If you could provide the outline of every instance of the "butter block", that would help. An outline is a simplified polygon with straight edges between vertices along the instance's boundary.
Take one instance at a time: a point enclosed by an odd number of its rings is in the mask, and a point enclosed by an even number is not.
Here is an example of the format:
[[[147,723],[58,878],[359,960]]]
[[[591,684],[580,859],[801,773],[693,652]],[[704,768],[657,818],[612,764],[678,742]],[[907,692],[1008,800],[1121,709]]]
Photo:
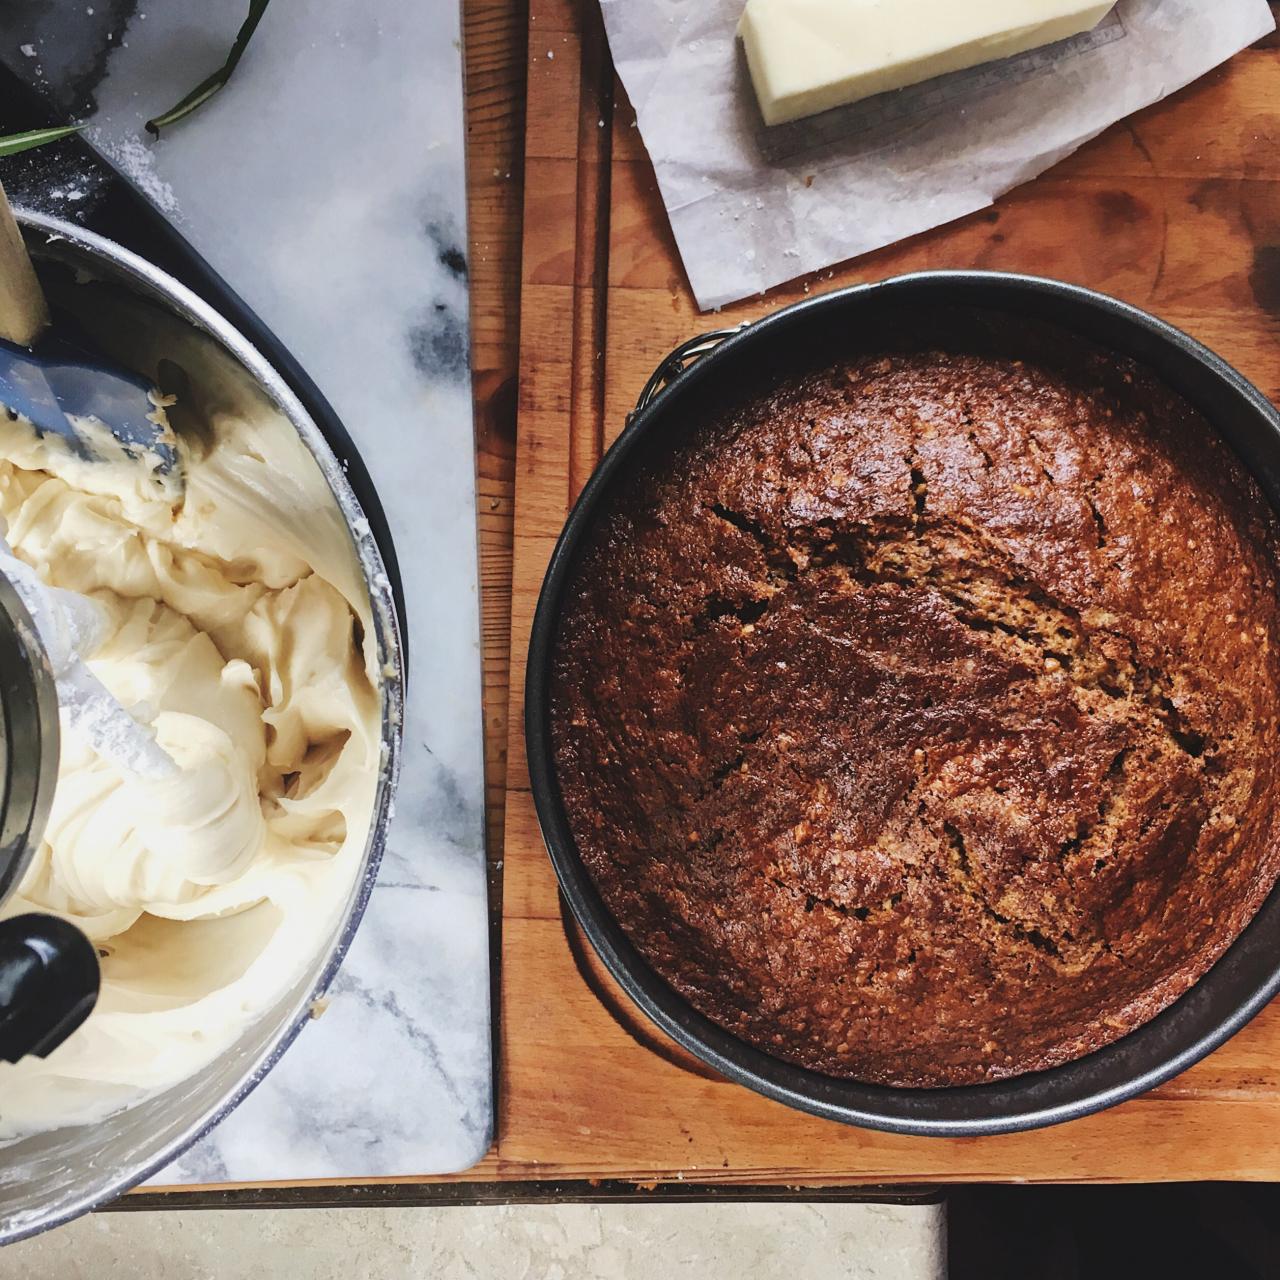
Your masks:
[[[767,125],[781,124],[941,75],[1030,50],[1090,30],[1112,9],[1115,0],[748,0],[738,31],[743,41],[754,87]]]

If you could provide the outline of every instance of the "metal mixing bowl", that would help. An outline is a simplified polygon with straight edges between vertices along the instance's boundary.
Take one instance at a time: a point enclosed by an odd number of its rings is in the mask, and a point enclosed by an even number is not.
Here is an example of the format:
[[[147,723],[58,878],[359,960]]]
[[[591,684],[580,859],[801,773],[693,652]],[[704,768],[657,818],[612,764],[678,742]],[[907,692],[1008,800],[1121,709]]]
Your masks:
[[[317,465],[345,521],[369,593],[381,681],[382,754],[373,814],[360,868],[333,932],[286,993],[201,1074],[98,1124],[65,1127],[0,1147],[0,1244],[17,1240],[72,1218],[106,1202],[156,1172],[228,1114],[272,1068],[306,1021],[311,1005],[330,983],[353,937],[373,886],[384,846],[399,766],[404,682],[404,655],[388,567],[342,465],[316,422],[274,366],[220,314],[167,274],[112,242],[55,218],[19,215],[38,267],[65,266],[124,290],[206,335],[252,379],[264,397],[296,430]]]
[[[685,343],[662,363],[641,396],[637,412],[586,485],[552,556],[533,623],[527,672],[525,711],[528,761],[540,825],[565,898],[584,932],[615,979],[662,1030],[725,1077],[803,1111],[864,1127],[918,1135],[970,1136],[1030,1129],[1083,1116],[1137,1095],[1181,1072],[1221,1044],[1280,991],[1280,886],[1275,889],[1245,931],[1191,990],[1150,1022],[1101,1050],[1053,1069],[986,1085],[932,1089],[898,1089],[828,1077],[775,1058],[732,1035],[694,1009],[649,967],[604,904],[578,854],[558,787],[551,736],[550,674],[563,603],[581,550],[596,519],[626,483],[646,446],[661,447],[711,404],[728,401],[754,372],[766,368],[780,375],[837,344],[846,355],[875,349],[886,319],[928,318],[941,309],[970,308],[1054,325],[1144,364],[1201,410],[1255,477],[1269,502],[1280,512],[1280,414],[1258,390],[1207,348],[1149,314],[1090,290],[1051,280],[984,272],[933,272],[843,290],[795,304],[737,332],[719,331]]]

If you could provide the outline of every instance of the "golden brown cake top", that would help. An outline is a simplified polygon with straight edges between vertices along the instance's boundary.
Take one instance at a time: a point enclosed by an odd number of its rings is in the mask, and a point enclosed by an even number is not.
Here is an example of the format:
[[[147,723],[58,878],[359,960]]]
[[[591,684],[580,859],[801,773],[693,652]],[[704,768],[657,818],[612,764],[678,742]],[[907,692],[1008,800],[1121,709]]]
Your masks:
[[[776,1055],[833,1075],[894,1084],[937,1085],[988,1080],[1059,1063],[1118,1038],[1179,996],[1221,954],[1260,905],[1280,870],[1276,525],[1256,486],[1201,416],[1143,371],[1080,345],[1039,336],[994,344],[1027,349],[1032,358],[909,348],[826,364],[711,411],[691,411],[594,528],[567,599],[552,674],[553,737],[559,783],[580,854],[611,911],[654,969],[710,1018]]]

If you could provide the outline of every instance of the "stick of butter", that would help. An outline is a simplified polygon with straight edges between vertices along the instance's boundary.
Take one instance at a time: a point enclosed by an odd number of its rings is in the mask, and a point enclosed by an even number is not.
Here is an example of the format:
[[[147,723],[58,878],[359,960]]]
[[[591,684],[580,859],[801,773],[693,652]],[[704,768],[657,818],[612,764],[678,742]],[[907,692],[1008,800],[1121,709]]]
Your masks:
[[[1019,53],[1076,35],[1097,25],[1116,0],[748,0],[738,31],[743,41],[756,94],[767,125],[780,124],[948,73]]]

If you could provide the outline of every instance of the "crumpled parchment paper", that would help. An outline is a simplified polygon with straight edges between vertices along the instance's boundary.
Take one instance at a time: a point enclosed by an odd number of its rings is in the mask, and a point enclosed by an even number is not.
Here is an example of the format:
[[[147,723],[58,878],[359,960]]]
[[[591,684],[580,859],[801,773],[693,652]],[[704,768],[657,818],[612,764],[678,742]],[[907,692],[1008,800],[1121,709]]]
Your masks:
[[[1180,89],[1276,27],[1267,0],[1122,0],[1095,30],[1053,46],[957,73],[791,124],[768,128],[762,122],[735,29],[746,0],[600,0],[613,58],[631,99],[693,291],[702,310],[712,309],[971,213],[1048,168],[1117,120]]]

